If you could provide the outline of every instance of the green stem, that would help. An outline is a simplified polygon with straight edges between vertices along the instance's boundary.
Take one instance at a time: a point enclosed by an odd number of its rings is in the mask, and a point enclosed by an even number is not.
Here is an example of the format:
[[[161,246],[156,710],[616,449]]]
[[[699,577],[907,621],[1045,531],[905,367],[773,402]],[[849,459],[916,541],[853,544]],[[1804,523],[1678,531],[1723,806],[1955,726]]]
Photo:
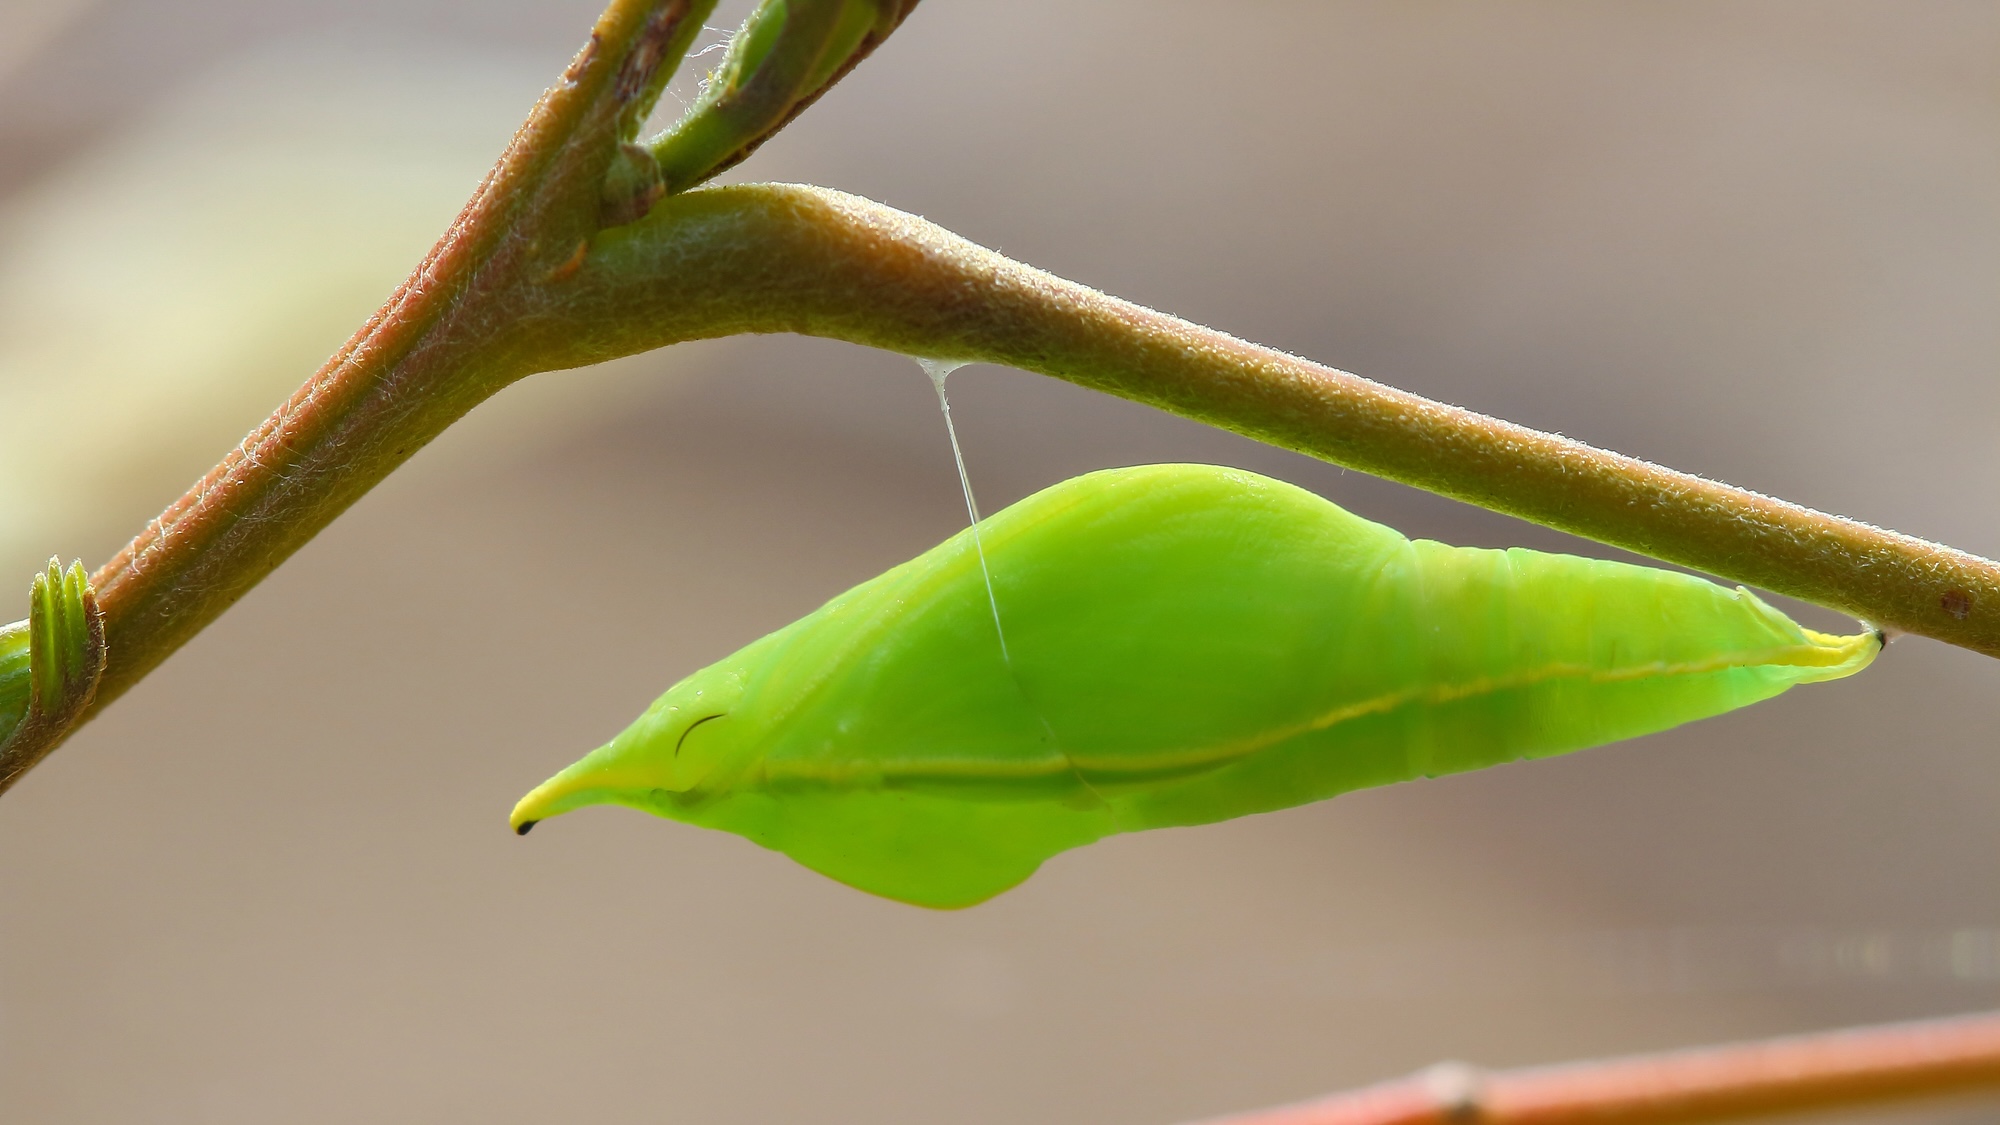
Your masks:
[[[1147,403],[1290,449],[1732,580],[1833,608],[1878,625],[2000,656],[2000,563],[1432,401],[1110,297],[988,251],[919,218],[849,195],[811,187],[758,185],[700,191],[670,200],[645,221],[599,235],[557,318],[562,338],[543,337],[544,359],[572,366],[697,337],[780,330],[836,338],[913,354],[1005,364]]]

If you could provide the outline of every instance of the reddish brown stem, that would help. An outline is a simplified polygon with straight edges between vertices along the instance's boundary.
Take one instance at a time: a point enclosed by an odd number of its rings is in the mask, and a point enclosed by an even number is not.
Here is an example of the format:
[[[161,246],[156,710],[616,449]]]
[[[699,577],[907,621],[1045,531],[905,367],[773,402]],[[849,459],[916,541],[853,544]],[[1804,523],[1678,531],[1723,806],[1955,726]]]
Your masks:
[[[679,58],[666,44],[689,30],[690,0],[616,0],[558,84],[548,91],[478,192],[418,269],[336,355],[266,422],[93,576],[109,639],[109,660],[94,707],[109,703],[205,626],[403,461],[479,402],[533,365],[518,354],[511,329],[535,306],[540,289],[575,259],[596,227],[600,186],[622,132],[635,127],[631,106],[654,86],[654,69]]]
[[[1557,1066],[1492,1072],[1446,1063],[1412,1077],[1312,1102],[1212,1120],[1203,1125],[1676,1125],[2000,1089],[2000,1013],[1890,1025]]]

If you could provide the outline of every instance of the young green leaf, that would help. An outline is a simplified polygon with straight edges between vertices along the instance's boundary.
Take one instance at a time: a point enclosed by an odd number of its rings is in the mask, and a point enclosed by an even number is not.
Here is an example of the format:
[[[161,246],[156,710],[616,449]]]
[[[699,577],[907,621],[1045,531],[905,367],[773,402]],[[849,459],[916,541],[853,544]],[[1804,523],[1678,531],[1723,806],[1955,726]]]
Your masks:
[[[918,0],[762,0],[733,38],[721,65],[711,74],[702,94],[671,129],[653,142],[652,151],[666,191],[682,192],[737,164],[828,89],[892,33],[915,7]]]
[[[32,580],[29,619],[0,628],[0,792],[35,764],[83,714],[93,696],[104,667],[106,649],[102,620],[94,593],[79,561],[66,571],[52,558],[46,572]]]
[[[1527,550],[1476,550],[1408,539],[1302,490],[1255,474],[1201,465],[1160,465],[1091,473],[1040,492],[981,523],[998,625],[969,532],[846,593],[809,616],[675,685],[624,733],[528,794],[511,814],[516,830],[581,806],[608,802],[743,835],[836,879],[890,898],[943,909],[974,904],[1020,883],[1047,857],[1116,832],[1205,823],[1317,801],[1350,790],[1571,751],[1671,727],[1862,669],[1882,646],[1878,633],[1835,637],[1804,629],[1750,593],[1676,572]]]

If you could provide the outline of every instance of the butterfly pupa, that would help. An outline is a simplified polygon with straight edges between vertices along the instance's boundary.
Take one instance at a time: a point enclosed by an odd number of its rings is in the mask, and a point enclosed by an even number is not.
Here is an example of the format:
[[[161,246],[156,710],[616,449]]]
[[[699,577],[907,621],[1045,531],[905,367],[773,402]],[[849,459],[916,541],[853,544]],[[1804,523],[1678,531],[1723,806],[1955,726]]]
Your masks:
[[[1833,636],[1805,629],[1748,591],[1661,569],[1521,549],[1481,550],[1410,539],[1289,484],[1227,468],[1173,463],[1091,473],[1053,486],[983,521],[982,538],[1007,653],[1002,651],[972,535],[963,533],[675,685],[627,730],[527,795],[511,814],[517,831],[577,807],[608,802],[742,835],[835,879],[886,897],[940,909],[973,905],[1024,881],[1048,857],[1116,832],[1205,823],[1312,802],[1352,790],[1584,749],[1710,716],[1866,667],[1882,645],[1879,633]]]

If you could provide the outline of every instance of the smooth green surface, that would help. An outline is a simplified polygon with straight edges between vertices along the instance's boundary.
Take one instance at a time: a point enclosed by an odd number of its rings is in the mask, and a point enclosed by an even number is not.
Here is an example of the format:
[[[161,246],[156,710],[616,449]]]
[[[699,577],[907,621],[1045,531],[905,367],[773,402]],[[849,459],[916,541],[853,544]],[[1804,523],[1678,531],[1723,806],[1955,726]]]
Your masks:
[[[865,891],[936,908],[971,905],[1018,884],[1049,856],[1115,832],[1204,823],[1316,801],[1349,790],[1580,749],[1671,727],[1861,669],[1880,648],[1877,636],[1832,637],[1805,630],[1746,591],[1651,568],[1522,550],[1488,551],[1410,540],[1300,489],[1247,472],[1197,465],[1159,465],[1093,473],[1046,489],[980,524],[1010,658],[1004,660],[970,532],[838,597],[820,610],[677,684],[625,732],[526,796],[512,814],[516,829],[586,804],[613,803],[740,834]]]

